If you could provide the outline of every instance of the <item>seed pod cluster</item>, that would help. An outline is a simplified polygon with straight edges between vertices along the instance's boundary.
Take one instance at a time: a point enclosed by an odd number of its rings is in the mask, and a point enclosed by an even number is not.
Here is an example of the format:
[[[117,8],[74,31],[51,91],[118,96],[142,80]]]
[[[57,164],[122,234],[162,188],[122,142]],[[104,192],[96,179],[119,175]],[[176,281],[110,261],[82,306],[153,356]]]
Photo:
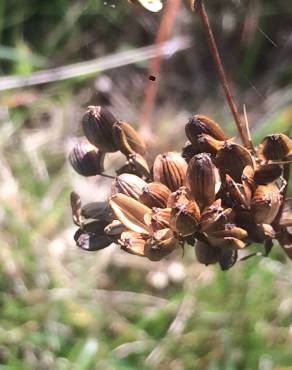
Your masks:
[[[246,148],[227,136],[218,123],[204,115],[193,115],[184,127],[188,141],[181,153],[174,151],[157,154],[150,168],[145,158],[146,147],[142,139],[130,124],[116,118],[104,108],[90,106],[82,119],[84,134],[92,146],[88,150],[80,145],[72,150],[70,161],[74,169],[83,176],[91,176],[103,173],[102,159],[106,153],[120,151],[126,158],[127,162],[117,170],[112,184],[110,197],[105,203],[94,202],[82,207],[80,197],[72,192],[71,201],[73,220],[79,227],[75,235],[76,244],[84,250],[95,250],[104,248],[113,242],[119,245],[123,251],[155,261],[161,260],[176,250],[180,250],[187,245],[193,247],[198,261],[206,265],[218,263],[222,270],[226,270],[235,264],[241,251],[245,249],[253,242],[262,243],[267,251],[272,247],[274,238],[278,240],[286,252],[289,249],[286,244],[291,242],[291,204],[283,198],[283,190],[287,185],[282,177],[284,164],[291,160],[292,148],[291,138],[283,134],[273,134],[264,138],[256,150]]]

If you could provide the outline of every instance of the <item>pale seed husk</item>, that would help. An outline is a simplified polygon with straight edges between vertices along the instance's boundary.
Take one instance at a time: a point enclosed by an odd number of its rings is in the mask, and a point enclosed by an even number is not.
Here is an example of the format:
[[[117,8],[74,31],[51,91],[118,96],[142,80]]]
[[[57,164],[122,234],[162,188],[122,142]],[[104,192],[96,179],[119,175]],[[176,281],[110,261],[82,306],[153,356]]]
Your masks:
[[[104,153],[96,148],[88,142],[81,141],[74,146],[69,155],[69,161],[71,165],[77,173],[83,176],[95,176],[101,174],[104,170],[103,164],[104,160]]]
[[[205,153],[200,153],[202,154],[195,155],[189,163],[188,166],[186,178],[186,184],[190,191],[193,199],[196,201],[200,208],[202,210],[210,205],[214,202],[215,198],[215,184],[216,186],[215,170],[214,166],[209,155]]]
[[[119,238],[119,243],[124,251],[128,252],[128,253],[142,257],[146,257],[145,252],[146,235],[131,231],[124,231],[121,235],[120,240]]]
[[[171,209],[169,208],[163,208],[165,209],[157,208],[152,208],[150,212],[145,215],[144,220],[145,222],[149,227],[152,233],[153,233],[161,229],[164,229],[169,228],[170,219],[171,215]]]
[[[73,222],[78,226],[80,226],[82,223],[81,210],[81,199],[79,195],[79,194],[74,191],[73,190],[70,194],[70,201],[71,205]]]
[[[155,159],[153,167],[153,176],[155,182],[159,182],[167,186],[171,191],[175,191],[179,188],[184,185],[186,172],[187,168],[187,164],[185,160],[181,156],[180,154],[173,152],[167,152],[169,153],[159,154]]]
[[[223,229],[213,231],[210,235],[210,233],[207,234],[215,238],[220,238],[231,237],[239,239],[243,239],[247,237],[248,235],[247,231],[242,228],[239,227],[234,224],[226,223],[228,224],[225,224]]]
[[[126,173],[120,175],[115,178],[112,184],[112,195],[119,193],[121,193],[133,198],[134,199],[138,200],[141,195],[143,191],[143,189],[147,184],[144,180],[135,175]]]
[[[133,153],[135,154],[130,154],[128,157],[129,164],[134,168],[134,173],[140,177],[142,177],[146,179],[149,179],[150,175],[150,170],[148,165],[147,162],[143,156],[137,153]]]
[[[101,150],[105,152],[114,152],[118,150],[116,146],[112,129],[113,125],[117,120],[106,108],[99,106],[89,106],[82,119],[82,123],[83,129],[84,134],[89,141],[91,143],[95,146]]]
[[[219,237],[219,238],[211,236],[209,238],[209,235],[207,239],[208,241],[212,247],[221,248],[230,248],[234,249],[234,248],[238,249],[242,249],[246,247],[246,243],[234,237]]]
[[[149,229],[144,220],[145,215],[151,211],[149,208],[136,200],[123,194],[118,193],[114,195],[110,198],[109,204],[118,220],[127,228],[132,231],[144,234],[148,234]]]
[[[145,253],[150,260],[155,261],[160,260],[165,257],[171,253],[176,249],[179,248],[180,244],[179,240],[175,237],[173,233],[170,229],[166,228],[166,229],[159,230],[152,235],[147,241],[145,245]]]
[[[149,11],[154,12],[159,12],[163,7],[163,3],[160,1],[162,0],[130,0],[133,4],[137,4],[143,7]]]
[[[166,186],[161,183],[156,182],[152,182],[152,183],[147,184],[143,187],[142,192],[139,199],[142,203],[151,208],[154,207],[162,208],[166,208],[167,204],[167,201],[171,193],[171,192]]]
[[[131,125],[126,122],[122,121],[118,121],[114,123],[113,128],[114,135],[117,148],[124,154],[127,156],[137,153],[143,156],[145,154],[146,148],[144,141],[138,133]]]
[[[225,176],[226,174],[230,175],[235,182],[240,183],[242,177],[243,171],[246,166],[250,166],[253,168],[254,166],[252,157],[248,150],[242,146],[238,144],[230,142],[225,142],[223,146],[217,153],[215,161],[216,166],[218,167],[221,175]]]
[[[281,205],[282,200],[282,196],[278,188],[275,184],[272,183],[267,185],[259,185],[256,189],[255,193],[251,201],[251,210],[253,214],[256,223],[258,224],[263,223],[268,224],[272,222],[276,216]]]
[[[191,235],[198,230],[199,221],[200,217],[200,211],[199,207],[195,201],[191,201],[186,204],[178,206],[172,208],[170,221],[170,225],[172,229],[179,233],[183,236]]]
[[[120,236],[126,229],[124,225],[119,221],[118,220],[114,220],[104,228],[104,230],[105,234],[112,238],[115,238],[120,237]]]

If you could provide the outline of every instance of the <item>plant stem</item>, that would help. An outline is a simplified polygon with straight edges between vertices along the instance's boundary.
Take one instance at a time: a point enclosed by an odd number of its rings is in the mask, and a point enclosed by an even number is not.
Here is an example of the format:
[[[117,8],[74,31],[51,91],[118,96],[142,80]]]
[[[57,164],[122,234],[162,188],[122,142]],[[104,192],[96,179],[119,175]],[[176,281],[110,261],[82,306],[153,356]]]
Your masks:
[[[222,86],[224,90],[227,101],[234,118],[236,125],[242,141],[245,146],[248,148],[250,147],[247,135],[243,127],[239,113],[231,91],[221,59],[219,53],[215,39],[212,31],[208,16],[205,8],[203,0],[197,0],[197,8],[201,18],[206,35],[208,44],[210,50],[215,63],[216,69]]]

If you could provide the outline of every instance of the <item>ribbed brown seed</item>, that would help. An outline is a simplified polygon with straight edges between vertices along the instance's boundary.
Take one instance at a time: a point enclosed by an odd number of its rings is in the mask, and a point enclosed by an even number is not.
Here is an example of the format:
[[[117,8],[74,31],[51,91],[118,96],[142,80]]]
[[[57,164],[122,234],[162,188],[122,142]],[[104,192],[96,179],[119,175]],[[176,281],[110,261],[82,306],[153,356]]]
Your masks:
[[[178,153],[173,152],[169,152],[164,154],[159,154],[155,159],[153,167],[153,176],[155,182],[160,182],[167,186],[171,191],[175,191],[184,184],[187,167],[187,163],[185,161]]]
[[[145,222],[149,227],[152,232],[155,232],[161,229],[169,228],[170,219],[171,213],[171,209],[169,208],[163,208],[165,209],[157,208],[152,208],[151,212],[147,213],[144,218]]]
[[[142,190],[142,195],[141,193],[139,201],[151,208],[153,207],[164,208],[167,206],[167,201],[171,192],[167,187],[161,183],[156,182],[152,182],[144,186]]]
[[[282,168],[280,165],[274,164],[265,164],[267,165],[262,165],[257,168],[254,175],[254,181],[259,185],[264,185],[270,183],[274,181],[281,176],[282,172]]]
[[[198,230],[198,226],[200,217],[200,209],[195,201],[191,201],[186,204],[176,206],[176,207],[172,208],[171,214],[170,223],[171,228],[179,233],[183,236],[191,235]]]
[[[179,240],[175,237],[173,233],[169,228],[159,230],[152,235],[147,241],[145,245],[145,253],[150,260],[155,261],[160,260],[168,255],[180,246]]]
[[[227,139],[227,137],[217,122],[206,116],[202,115],[195,115],[191,117],[185,127],[186,136],[192,144],[197,145],[198,136],[202,134],[207,134],[218,140],[223,140],[223,141]]]
[[[207,266],[207,265],[216,263],[219,261],[221,252],[219,248],[215,248],[202,241],[198,241],[195,245],[195,250],[196,256],[199,262]]]
[[[242,146],[238,144],[229,142],[225,142],[223,146],[217,153],[215,161],[216,166],[219,168],[220,174],[224,176],[227,174],[231,176],[235,182],[240,183],[243,171],[246,166],[254,167],[253,160],[249,151]]]
[[[141,155],[145,155],[146,147],[144,141],[138,133],[131,125],[126,122],[122,121],[118,121],[113,124],[113,128],[114,136],[117,148],[124,154],[127,156],[137,153]]]
[[[82,119],[83,130],[84,134],[91,143],[97,147],[105,152],[114,152],[118,150],[116,146],[114,138],[112,128],[115,121],[116,123],[116,119],[107,109],[100,106],[88,106],[87,110]]]
[[[188,166],[186,178],[186,184],[190,191],[193,198],[198,204],[201,210],[210,205],[214,202],[215,198],[215,171],[214,166],[209,155],[205,153],[195,155],[189,163]]]
[[[264,156],[266,160],[284,160],[291,152],[292,154],[292,141],[287,135],[280,133],[275,133],[277,134],[272,134],[265,137],[261,143],[260,147],[260,151],[263,156]]]
[[[223,209],[222,207],[222,203],[221,199],[217,199],[212,205],[204,209],[203,213],[202,213],[200,221],[200,225],[201,231],[205,232],[210,233],[214,231],[222,229],[226,223],[232,223],[233,219],[233,212],[231,208]]]
[[[83,176],[93,176],[101,174],[104,170],[103,165],[104,157],[104,153],[93,146],[89,143],[81,142],[75,145],[71,151],[69,155],[69,159],[70,163],[74,169],[77,173]]]
[[[150,228],[145,224],[144,218],[146,214],[150,213],[150,209],[141,203],[132,198],[120,193],[117,193],[111,197],[109,202],[110,206],[115,214],[116,218],[126,227],[131,231],[137,232],[139,233],[148,234]]]
[[[278,187],[273,183],[266,185],[259,185],[256,189],[255,193],[251,201],[251,210],[253,214],[256,223],[261,224],[259,223],[264,223],[268,224],[272,222],[276,216],[280,207],[282,200],[282,196],[279,191]]]
[[[186,187],[184,186],[182,186],[176,191],[170,194],[170,195],[167,202],[167,207],[172,208],[176,206],[187,204],[190,200],[190,193]]]
[[[143,191],[143,189],[147,184],[144,180],[135,175],[131,174],[126,174],[126,173],[120,175],[116,177],[112,184],[112,195],[114,194],[121,193],[126,195],[134,199],[139,200],[139,198]]]
[[[128,252],[128,253],[143,257],[146,257],[145,252],[145,250],[146,236],[142,234],[136,232],[130,231],[126,231],[121,234],[120,240],[119,238],[119,243],[124,251]]]
[[[70,201],[71,205],[73,222],[78,226],[80,226],[82,223],[81,210],[81,200],[79,194],[74,191],[72,191],[70,195]]]

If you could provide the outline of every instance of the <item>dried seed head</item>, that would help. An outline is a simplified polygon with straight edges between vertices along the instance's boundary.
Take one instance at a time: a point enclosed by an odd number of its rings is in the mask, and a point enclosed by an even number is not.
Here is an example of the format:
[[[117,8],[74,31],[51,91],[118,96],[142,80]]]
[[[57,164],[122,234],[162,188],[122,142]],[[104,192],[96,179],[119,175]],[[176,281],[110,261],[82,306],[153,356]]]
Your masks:
[[[145,250],[146,236],[142,234],[136,232],[130,231],[124,231],[121,235],[120,240],[119,238],[119,243],[124,251],[128,252],[128,253],[143,257],[146,257],[145,252]]]
[[[219,248],[215,248],[202,241],[198,241],[195,245],[195,250],[196,256],[199,262],[205,265],[214,264],[218,262],[219,262],[221,252]]]
[[[103,170],[104,153],[97,149],[88,142],[80,142],[75,145],[71,151],[69,155],[69,159],[70,163],[76,172],[83,176],[93,176],[98,175],[102,173],[104,169]]]
[[[120,222],[127,228],[132,231],[144,234],[148,234],[149,229],[146,224],[144,220],[145,215],[152,210],[141,203],[132,198],[120,193],[119,193],[112,196],[109,203],[115,215]]]
[[[186,184],[190,191],[193,198],[198,204],[201,210],[210,205],[214,202],[215,198],[215,185],[216,181],[215,176],[215,169],[213,164],[209,155],[205,153],[200,153],[202,154],[195,155],[189,163],[188,166],[186,178]]]
[[[121,152],[127,156],[137,153],[141,155],[145,155],[146,147],[144,141],[138,133],[131,125],[126,122],[122,121],[116,121],[113,125],[113,130],[116,146]]]
[[[114,138],[112,129],[113,125],[117,120],[107,109],[100,106],[89,106],[86,112],[83,117],[82,122],[84,134],[91,143],[100,149],[105,152],[114,152],[118,150],[116,146]]]
[[[155,182],[160,182],[167,186],[171,191],[175,191],[184,184],[187,167],[187,164],[183,158],[177,153],[173,152],[169,152],[164,154],[159,154],[155,159],[153,167],[153,174]]]
[[[269,224],[273,221],[277,214],[281,204],[282,200],[282,196],[278,188],[275,184],[272,183],[267,185],[259,185],[256,189],[255,193],[251,201],[251,210],[253,214],[256,223],[258,224],[262,223]]]
[[[107,236],[102,235],[98,235],[91,233],[85,233],[80,229],[75,233],[74,238],[76,242],[76,245],[82,249],[89,251],[94,251],[103,249],[109,246],[112,242]]]
[[[199,207],[195,201],[191,201],[186,204],[179,205],[172,209],[171,214],[170,224],[171,228],[179,233],[183,236],[191,235],[198,230],[198,226],[200,217],[200,211]]]
[[[254,181],[259,185],[264,185],[272,182],[279,178],[282,174],[282,168],[280,165],[276,164],[265,164],[267,165],[262,165],[257,168],[254,175]]]
[[[166,229],[159,230],[152,235],[147,241],[145,247],[145,253],[150,260],[155,261],[160,260],[168,255],[180,246],[179,240],[175,237],[173,233],[170,229],[166,228]]]
[[[262,154],[266,160],[282,160],[286,159],[286,157],[292,153],[292,141],[289,137],[284,134],[280,133],[276,133],[278,134],[272,134],[265,137],[261,143],[260,148],[260,154]]]
[[[227,137],[217,122],[206,116],[202,115],[195,115],[191,117],[185,127],[186,136],[192,144],[197,145],[198,136],[202,134],[207,134],[218,140],[223,140],[223,141],[227,139]]]
[[[164,208],[167,206],[167,202],[169,195],[170,197],[171,192],[167,187],[161,183],[156,182],[152,182],[144,186],[142,190],[142,194],[140,196],[140,202],[151,208],[153,207]]]
[[[161,229],[169,228],[170,219],[171,213],[171,209],[169,208],[163,208],[165,209],[157,208],[152,208],[151,212],[145,215],[144,219],[146,224],[148,225],[152,232],[155,232]]]
[[[112,195],[114,194],[121,193],[133,198],[134,199],[139,200],[140,195],[142,194],[142,190],[147,184],[144,180],[135,175],[131,174],[126,174],[126,173],[120,175],[116,177],[112,184]]]
[[[215,161],[216,166],[219,168],[221,174],[223,175],[227,174],[231,176],[235,182],[240,183],[244,168],[247,166],[254,167],[252,157],[248,150],[242,146],[238,144],[229,142],[225,142],[223,146],[217,153]]]

